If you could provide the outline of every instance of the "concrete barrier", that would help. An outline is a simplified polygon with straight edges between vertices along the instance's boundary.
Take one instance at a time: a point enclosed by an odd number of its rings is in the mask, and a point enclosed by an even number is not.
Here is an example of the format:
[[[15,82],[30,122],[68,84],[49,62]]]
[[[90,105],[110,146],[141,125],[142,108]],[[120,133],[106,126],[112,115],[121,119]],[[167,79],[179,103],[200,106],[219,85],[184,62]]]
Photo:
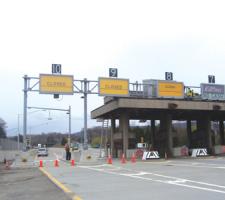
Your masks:
[[[188,156],[188,153],[189,149],[185,146],[181,146],[183,147],[179,147],[173,148],[173,156],[176,157],[184,156]]]
[[[158,151],[145,151],[143,155],[142,160],[159,159],[160,157]]]
[[[216,155],[221,154],[225,154],[225,146],[223,145],[216,145],[215,147],[214,145],[214,150],[215,154],[218,154]]]
[[[207,156],[208,155],[207,150],[206,148],[202,148],[198,149],[192,149],[192,157],[198,157]]]

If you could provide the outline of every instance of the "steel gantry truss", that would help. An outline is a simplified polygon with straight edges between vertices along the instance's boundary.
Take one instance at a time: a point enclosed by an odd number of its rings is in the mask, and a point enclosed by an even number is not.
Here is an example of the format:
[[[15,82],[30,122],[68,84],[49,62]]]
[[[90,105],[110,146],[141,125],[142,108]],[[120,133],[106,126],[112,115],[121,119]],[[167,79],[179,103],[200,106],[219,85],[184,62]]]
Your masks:
[[[98,81],[88,80],[86,78],[82,80],[73,80],[73,93],[76,93],[83,94],[82,98],[84,99],[84,128],[83,143],[83,147],[86,148],[87,146],[87,95],[90,94],[98,94]],[[28,92],[40,92],[39,87],[39,77],[28,77],[26,74],[23,78],[24,80],[24,91],[23,89],[24,95],[24,101],[23,120],[23,140],[24,148],[26,149],[27,126],[27,109],[28,107],[27,102]],[[69,134],[70,136],[71,132],[71,124],[68,126],[70,127]],[[69,113],[71,118],[71,111],[69,107]],[[59,110],[68,111],[68,110],[62,109],[56,109]]]
[[[82,98],[84,99],[84,126],[83,143],[83,147],[86,148],[87,146],[87,98],[88,94],[99,94],[99,82],[94,80],[88,80],[85,78],[82,80],[73,80],[73,93],[83,94]],[[40,78],[38,77],[30,77],[26,75],[23,77],[24,81],[24,91],[23,89],[24,95],[24,100],[23,121],[23,142],[25,149],[26,147],[27,125],[27,109],[28,107],[27,102],[28,92],[40,92]],[[129,96],[138,97],[144,97],[143,88],[144,84],[138,83],[137,81],[134,83],[129,83],[130,88],[129,89]],[[59,110],[63,110],[65,109],[61,109]]]

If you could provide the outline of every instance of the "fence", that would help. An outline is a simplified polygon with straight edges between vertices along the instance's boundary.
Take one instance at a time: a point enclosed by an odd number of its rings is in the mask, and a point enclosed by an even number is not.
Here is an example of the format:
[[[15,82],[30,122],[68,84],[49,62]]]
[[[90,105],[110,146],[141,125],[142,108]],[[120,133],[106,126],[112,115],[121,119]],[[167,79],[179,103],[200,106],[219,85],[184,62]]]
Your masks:
[[[5,160],[3,159],[9,160],[13,160],[15,157],[17,153],[18,155],[18,143],[15,141],[7,139],[2,139],[1,137],[0,142],[0,162],[2,162]],[[22,146],[23,146],[21,142],[19,145],[19,149],[22,150]]]

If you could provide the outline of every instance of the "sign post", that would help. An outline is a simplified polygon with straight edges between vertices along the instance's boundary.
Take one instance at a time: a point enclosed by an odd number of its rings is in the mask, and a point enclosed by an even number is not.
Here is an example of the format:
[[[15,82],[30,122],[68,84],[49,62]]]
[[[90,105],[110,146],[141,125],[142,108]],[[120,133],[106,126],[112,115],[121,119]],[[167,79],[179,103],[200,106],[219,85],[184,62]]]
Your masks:
[[[24,78],[24,91],[23,89],[24,95],[24,103],[23,118],[23,150],[26,150],[27,148],[26,144],[27,130],[27,101],[28,85],[28,79],[29,79],[27,75],[26,75],[22,78]]]

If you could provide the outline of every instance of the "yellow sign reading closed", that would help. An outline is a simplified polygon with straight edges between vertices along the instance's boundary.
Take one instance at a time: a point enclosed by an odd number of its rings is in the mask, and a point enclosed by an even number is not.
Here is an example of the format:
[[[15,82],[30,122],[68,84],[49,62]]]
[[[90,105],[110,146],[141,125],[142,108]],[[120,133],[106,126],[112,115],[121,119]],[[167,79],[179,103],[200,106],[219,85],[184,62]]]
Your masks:
[[[129,94],[129,80],[127,79],[123,79],[105,78],[99,78],[99,95],[104,96],[128,96]]]
[[[182,82],[170,82],[162,81],[158,81],[158,95],[156,96],[161,97],[182,98],[184,97],[184,86]]]
[[[40,74],[40,78],[39,89],[40,93],[49,94],[73,94],[73,76],[67,75],[56,75],[44,74]]]

